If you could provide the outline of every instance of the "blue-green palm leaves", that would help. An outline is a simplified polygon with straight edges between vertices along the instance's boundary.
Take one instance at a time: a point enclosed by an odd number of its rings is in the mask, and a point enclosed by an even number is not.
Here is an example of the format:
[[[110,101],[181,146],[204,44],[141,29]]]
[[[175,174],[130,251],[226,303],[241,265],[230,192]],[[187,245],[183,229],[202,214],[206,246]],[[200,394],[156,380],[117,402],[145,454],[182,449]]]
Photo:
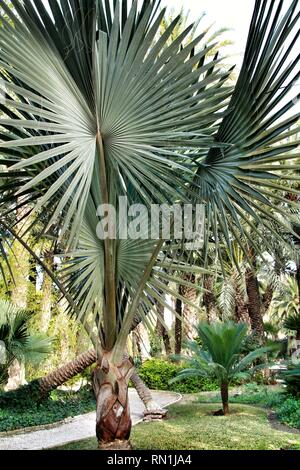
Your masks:
[[[13,5],[18,15],[6,8],[4,2],[0,2],[11,22],[4,20],[0,32],[2,77],[5,90],[3,107],[1,155],[10,172],[2,174],[8,183],[3,190],[3,201],[21,200],[46,220],[46,231],[58,224],[60,239],[69,241],[68,264],[64,272],[66,284],[80,307],[80,318],[103,316],[105,333],[113,331],[111,345],[115,341],[127,308],[126,332],[136,311],[142,314],[150,310],[163,282],[159,278],[164,272],[157,263],[157,258],[172,267],[172,260],[168,255],[169,247],[160,254],[164,242],[156,240],[144,241],[101,241],[96,237],[97,208],[102,202],[116,204],[120,195],[128,197],[128,202],[143,202],[149,207],[151,203],[191,201],[187,189],[193,178],[196,168],[191,157],[197,147],[209,149],[214,143],[213,135],[230,91],[223,83],[229,74],[213,68],[220,61],[216,58],[205,63],[204,58],[214,45],[204,44],[205,33],[184,47],[180,46],[192,27],[187,28],[170,46],[168,41],[179,19],[175,19],[160,39],[156,38],[164,11],[157,13],[158,1],[145,1],[139,10],[136,0],[125,16],[125,2],[115,2],[112,12],[108,2],[89,2],[90,10],[86,12],[87,2],[71,2],[67,7],[55,1],[50,1],[51,15],[37,2],[27,3],[14,0]],[[185,269],[186,263],[175,263],[174,271]],[[74,48],[69,51],[71,38]]]
[[[96,235],[97,220],[96,213],[99,204],[109,202],[116,206],[119,196],[127,196],[129,204],[142,202],[148,207],[154,203],[197,202],[206,204],[207,227],[206,242],[212,233],[215,244],[221,231],[230,248],[232,239],[251,239],[243,221],[254,231],[284,210],[276,207],[276,201],[283,201],[277,192],[285,189],[278,179],[286,180],[281,166],[272,163],[295,158],[297,142],[282,145],[281,141],[296,131],[289,130],[299,116],[285,118],[294,103],[284,101],[298,76],[298,56],[287,66],[289,56],[293,53],[298,35],[298,1],[292,1],[286,8],[283,2],[256,1],[244,62],[239,79],[229,103],[232,90],[226,85],[227,73],[218,57],[208,58],[216,44],[206,44],[206,34],[201,34],[189,44],[183,45],[192,25],[170,44],[170,38],[179,18],[175,19],[161,37],[157,35],[164,13],[158,11],[159,1],[132,2],[129,9],[126,1],[91,0],[49,1],[47,10],[39,0],[26,1],[12,0],[13,10],[8,9],[4,1],[0,0],[0,7],[7,13],[0,30],[0,63],[2,102],[0,156],[6,168],[3,172],[2,203],[24,205],[45,221],[45,232],[55,226],[67,248],[67,264],[63,273],[65,282],[79,308],[80,319],[102,317],[105,336],[110,335],[109,348],[122,337],[123,343],[135,313],[147,314],[156,301],[165,302],[160,292],[170,288],[164,282],[168,268],[176,282],[176,273],[191,269],[184,260],[173,260],[176,247],[161,240],[99,240]]]
[[[300,117],[296,84],[300,76],[298,52],[295,47],[299,38],[299,22],[300,14],[298,1],[285,2],[281,0],[277,2],[256,0],[242,68],[227,112],[219,127],[215,141],[222,143],[223,147],[211,149],[208,154],[200,153],[198,174],[199,198],[206,203],[208,224],[217,243],[220,234],[232,250],[231,245],[232,239],[237,239],[246,255],[245,242],[259,250],[264,245],[263,227],[269,228],[272,221],[289,230],[288,207],[294,206],[285,197],[286,193],[298,193],[298,189],[288,184],[288,180],[293,181],[299,179],[297,162],[293,163],[299,156],[297,139],[289,140],[290,136],[297,135],[299,128],[296,124]],[[275,229],[271,236],[281,238]],[[255,245],[253,235],[261,240]]]
[[[6,104],[28,115],[2,119],[2,126],[17,129],[17,134],[8,132],[1,144],[2,152],[13,149],[19,161],[10,170],[25,171],[31,178],[20,189],[19,194],[36,191],[40,193],[36,207],[37,211],[48,206],[55,207],[49,222],[49,227],[66,211],[61,237],[72,224],[71,235],[72,240],[83,217],[89,190],[98,183],[96,172],[99,165],[96,149],[97,131],[101,134],[105,152],[107,179],[114,179],[114,188],[133,186],[147,204],[186,198],[184,188],[193,174],[190,158],[185,154],[199,146],[209,149],[213,142],[212,135],[229,91],[219,89],[219,82],[223,76],[220,72],[213,72],[206,80],[211,89],[205,90],[200,79],[213,64],[196,67],[211,47],[202,47],[194,56],[190,55],[204,35],[202,35],[181,50],[180,46],[190,27],[168,48],[166,43],[179,18],[176,19],[160,40],[153,45],[164,11],[152,22],[157,2],[148,2],[138,23],[137,2],[133,2],[120,37],[121,10],[116,1],[111,29],[107,32],[96,29],[100,11],[96,8],[89,14],[95,16],[95,35],[87,75],[91,75],[88,100],[82,90],[82,82],[68,62],[69,55],[57,50],[56,41],[48,41],[40,29],[40,20],[29,15],[22,3],[14,0],[14,5],[23,21],[19,21],[12,12],[8,12],[15,26],[5,21],[0,32],[1,52],[1,68],[12,77],[4,81],[4,88],[22,98],[9,100]],[[82,35],[87,25],[76,25]],[[18,129],[25,130],[25,134],[18,138]],[[57,199],[62,187],[65,193]],[[41,172],[40,163],[46,168]]]

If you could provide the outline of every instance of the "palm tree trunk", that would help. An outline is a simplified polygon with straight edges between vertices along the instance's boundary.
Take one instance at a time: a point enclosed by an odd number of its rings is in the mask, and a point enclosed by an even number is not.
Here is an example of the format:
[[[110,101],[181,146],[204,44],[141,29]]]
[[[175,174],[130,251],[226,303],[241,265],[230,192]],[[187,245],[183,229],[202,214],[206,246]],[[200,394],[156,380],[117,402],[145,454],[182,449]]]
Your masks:
[[[268,285],[265,292],[263,296],[262,304],[263,308],[263,312],[265,315],[268,311],[270,306],[273,299],[274,293],[274,289],[272,285]]]
[[[39,379],[39,383],[41,398],[45,397],[53,390],[62,385],[69,380],[77,375],[96,362],[96,351],[93,349],[89,351],[84,353],[77,357],[72,361],[57,369],[45,377]]]
[[[250,328],[251,324],[250,318],[249,316],[247,303],[245,299],[244,295],[239,286],[238,286],[236,282],[234,286],[235,288],[235,318],[237,322],[246,323]]]
[[[96,351],[92,349],[82,354],[60,368],[54,371],[44,378],[39,379],[39,386],[42,399],[47,396],[52,391],[85,370],[88,367],[96,363],[97,358],[96,355]],[[131,380],[139,396],[145,407],[147,413],[157,415],[158,413],[165,417],[166,413],[153,399],[151,392],[136,372],[132,372]]]
[[[142,357],[142,353],[141,340],[140,335],[137,329],[132,332],[132,340],[133,354],[134,358],[136,356],[140,358]]]
[[[261,299],[260,296],[258,279],[254,271],[249,268],[246,273],[246,284],[249,303],[248,304],[248,310],[251,323],[252,330],[263,340],[264,334],[264,327],[263,323]]]
[[[120,365],[115,365],[111,359],[111,353],[104,353],[101,362],[98,364],[94,373],[94,389],[97,400],[96,427],[96,433],[100,449],[107,450],[130,449],[129,439],[132,425],[130,414],[128,392],[128,384],[134,368],[133,361],[125,357]]]
[[[193,326],[197,323],[197,319],[194,314],[193,318],[193,308],[188,303],[184,303],[183,312],[182,312],[184,323],[184,337],[192,340],[196,337],[193,330]],[[186,286],[181,286],[181,295],[183,295],[185,299],[187,299],[191,304],[196,305],[198,294],[197,290],[198,289]],[[185,278],[189,283],[196,284],[196,277],[193,273]]]
[[[189,326],[191,314],[192,309],[188,303],[184,304],[181,299],[176,299],[176,303],[175,308],[177,315],[175,322],[175,354],[181,354],[182,347],[183,327],[183,320]],[[178,291],[180,296],[194,303],[197,298],[197,290],[193,288],[186,285],[180,285]],[[194,274],[188,274],[183,277],[183,280],[194,284],[196,279]],[[191,328],[185,330],[188,336],[191,335]]]
[[[221,394],[223,409],[223,413],[225,417],[229,412],[229,397],[228,386],[228,382],[222,382],[221,385]]]
[[[298,294],[299,304],[300,302],[300,263],[297,263],[296,278],[298,289]]]
[[[179,355],[181,354],[182,344],[182,302],[180,299],[176,299],[175,310],[177,315],[175,319],[175,354]]]
[[[52,300],[52,279],[44,271],[44,277],[42,285],[42,296],[41,307],[40,326],[40,330],[45,333],[48,331],[49,326],[51,318]],[[50,270],[53,271],[54,265],[54,256],[53,252],[49,251],[44,255],[45,260],[44,261]]]
[[[4,388],[4,391],[7,392],[17,390],[23,385],[26,383],[25,378],[25,369],[24,364],[20,363],[17,359],[15,359],[8,369],[8,380]]]
[[[165,350],[166,355],[170,355],[172,353],[169,334],[168,333],[162,322],[164,322],[164,307],[161,305],[157,303],[156,308],[158,317],[157,320],[156,329],[156,333],[158,338],[162,338]]]
[[[144,383],[136,372],[131,375],[131,380],[139,396],[145,407],[144,415],[147,420],[154,419],[160,419],[167,415],[167,411],[163,409],[154,401],[150,390]]]
[[[203,286],[205,290],[204,294],[203,295],[203,304],[205,308],[208,323],[211,323],[215,321],[217,317],[216,310],[216,301],[215,297],[213,293],[213,278],[214,277],[205,275],[204,277]]]

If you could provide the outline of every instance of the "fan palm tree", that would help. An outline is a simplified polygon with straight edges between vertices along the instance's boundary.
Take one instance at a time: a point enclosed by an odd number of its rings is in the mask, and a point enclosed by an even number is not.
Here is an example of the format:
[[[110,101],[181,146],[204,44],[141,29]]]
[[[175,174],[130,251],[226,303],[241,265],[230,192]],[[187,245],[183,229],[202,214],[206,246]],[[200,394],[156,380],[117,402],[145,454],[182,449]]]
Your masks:
[[[247,335],[247,325],[242,323],[237,324],[230,321],[222,323],[218,321],[212,325],[205,323],[199,325],[197,329],[199,339],[202,345],[200,347],[198,341],[191,341],[187,342],[187,347],[193,356],[181,356],[181,359],[185,361],[189,367],[181,371],[178,375],[172,382],[182,380],[189,377],[209,377],[215,379],[219,382],[223,407],[223,414],[226,415],[229,411],[229,386],[233,379],[244,378],[248,376],[256,370],[266,366],[251,367],[250,366],[257,360],[273,349],[269,347],[260,348],[251,352],[247,355],[243,357],[242,353]]]
[[[250,228],[255,220],[264,225],[277,214],[276,199],[268,190],[275,186],[285,191],[278,180],[284,180],[286,168],[271,163],[294,158],[297,141],[287,145],[279,145],[299,116],[286,117],[286,113],[294,106],[294,100],[285,104],[285,99],[295,80],[298,58],[289,63],[298,35],[297,23],[299,19],[296,0],[287,7],[263,0],[256,0],[242,71],[228,107],[232,89],[227,86],[228,72],[217,65],[223,61],[209,55],[216,45],[207,43],[205,33],[182,46],[193,26],[188,27],[177,39],[167,44],[181,16],[175,18],[161,38],[157,36],[165,11],[158,12],[159,0],[134,1],[128,10],[127,2],[81,1],[63,2],[52,0],[46,9],[43,2],[12,0],[13,10],[9,10],[4,1],[0,0],[0,5],[6,15],[0,33],[0,63],[5,102],[0,106],[3,113],[0,147],[2,163],[8,169],[3,172],[2,204],[24,205],[47,221],[43,233],[58,225],[60,242],[65,244],[64,268],[61,279],[63,290],[70,302],[70,309],[97,340],[98,365],[97,436],[101,444],[128,439],[131,427],[127,387],[133,368],[132,362],[124,356],[128,336],[135,316],[151,318],[153,307],[158,302],[170,309],[160,292],[176,295],[165,281],[179,285],[185,273],[202,274],[208,271],[173,256],[177,250],[175,242],[161,238],[123,239],[113,226],[111,237],[99,240],[97,209],[111,204],[118,214],[120,197],[126,197],[129,206],[142,203],[149,209],[152,204],[199,203],[206,206],[206,242],[212,232],[217,248],[219,227],[230,248],[232,239],[238,239],[241,245],[248,232],[240,226],[243,219]],[[2,228],[10,229],[2,216]]]
[[[29,332],[29,322],[31,314],[25,310],[19,309],[8,302],[0,300],[0,339],[3,350],[1,350],[2,359],[0,362],[0,386],[4,386],[9,378],[9,369],[15,361],[22,363],[28,362],[32,364],[37,364],[44,360],[51,351],[51,340],[44,335],[34,335]]]

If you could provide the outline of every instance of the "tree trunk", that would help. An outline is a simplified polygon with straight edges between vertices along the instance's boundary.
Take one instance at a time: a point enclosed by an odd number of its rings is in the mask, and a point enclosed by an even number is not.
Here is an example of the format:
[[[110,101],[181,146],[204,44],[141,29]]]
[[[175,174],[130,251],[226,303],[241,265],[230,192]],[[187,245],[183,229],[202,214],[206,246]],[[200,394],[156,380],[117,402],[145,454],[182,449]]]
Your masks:
[[[184,335],[187,339],[191,339],[191,340],[195,339],[195,334],[193,326],[197,323],[197,319],[194,314],[193,309],[188,303],[184,303],[182,315],[184,324]],[[196,288],[185,286],[180,286],[180,294],[188,301],[194,305],[196,304],[198,293]],[[185,276],[185,280],[193,284],[196,282],[196,278],[194,274],[189,275]]]
[[[176,318],[175,319],[175,354],[179,355],[181,354],[182,344],[182,302],[180,299],[176,299],[175,310],[177,314]]]
[[[205,308],[208,323],[212,323],[213,322],[217,319],[216,306],[216,301],[215,297],[213,293],[213,278],[214,277],[205,275],[204,278],[203,286],[205,290],[205,291],[203,295],[203,304]]]
[[[49,394],[53,390],[62,385],[67,381],[74,377],[96,362],[96,350],[90,350],[80,355],[72,361],[43,378],[42,377],[39,381],[41,396],[43,398]],[[156,415],[158,411],[163,417],[166,413],[153,399],[150,391],[136,372],[132,373],[131,380],[139,396],[145,407],[146,411]]]
[[[142,356],[142,351],[140,334],[139,333],[136,328],[132,333],[132,340],[133,356],[135,357],[137,356],[140,360]]]
[[[144,415],[147,420],[156,419],[160,419],[166,416],[167,410],[162,409],[153,399],[151,392],[136,372],[134,372],[131,377],[131,381],[133,384],[139,396],[145,407]]]
[[[161,305],[157,303],[156,305],[157,315],[158,315],[156,327],[156,333],[158,337],[158,338],[162,338],[165,350],[166,355],[170,355],[172,352],[169,335],[167,331],[162,322],[164,322],[164,307]]]
[[[221,385],[221,394],[223,409],[223,413],[225,417],[229,412],[229,397],[228,386],[228,382],[222,382]]]
[[[25,369],[24,365],[19,362],[19,361],[15,359],[10,367],[9,366],[8,373],[8,379],[7,383],[4,388],[4,391],[7,392],[16,390],[26,383],[25,378]]]
[[[107,450],[130,449],[129,439],[132,425],[130,415],[128,391],[128,384],[134,368],[133,360],[125,358],[120,365],[115,365],[111,359],[111,353],[104,353],[101,362],[97,366],[94,373],[94,389],[97,400],[96,429],[96,433],[100,449]]]
[[[42,286],[42,297],[41,306],[40,327],[40,331],[46,333],[48,330],[51,318],[52,300],[52,280],[44,271],[44,276]],[[54,257],[53,252],[49,251],[44,254],[44,261],[48,268],[53,272],[54,262]]]
[[[237,282],[234,281],[235,295],[235,318],[238,323],[244,323],[251,327],[251,323],[248,311],[248,308],[247,303],[245,299],[245,296],[241,290]]]
[[[82,354],[60,368],[54,371],[45,377],[39,379],[39,381],[41,396],[43,398],[49,394],[53,390],[62,385],[69,380],[77,375],[96,362],[96,350],[91,350]]]
[[[300,263],[297,263],[296,279],[298,288],[298,293],[299,305],[300,303]],[[300,237],[300,234],[299,235]]]
[[[268,285],[265,292],[263,296],[262,304],[263,308],[263,314],[266,314],[268,311],[270,306],[273,299],[274,293],[274,289],[272,285]]]
[[[262,308],[260,294],[259,289],[259,285],[257,277],[254,271],[249,268],[246,273],[246,283],[248,298],[248,309],[251,325],[252,331],[256,333],[262,341],[264,337],[264,329],[262,313]]]

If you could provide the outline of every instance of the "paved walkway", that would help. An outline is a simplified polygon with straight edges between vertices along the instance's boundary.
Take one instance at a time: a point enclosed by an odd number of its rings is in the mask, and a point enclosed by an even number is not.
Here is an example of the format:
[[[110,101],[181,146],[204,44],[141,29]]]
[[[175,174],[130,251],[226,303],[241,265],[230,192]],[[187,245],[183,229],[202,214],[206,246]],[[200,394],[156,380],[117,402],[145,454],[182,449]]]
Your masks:
[[[95,436],[95,420],[96,422],[95,412],[76,417],[69,420],[52,428],[18,434],[7,437],[0,437],[0,450],[41,450],[66,444],[74,441],[86,439]],[[133,424],[134,425],[141,421],[143,418],[144,407],[135,390],[130,389],[129,394],[131,413]],[[179,400],[181,395],[169,392],[152,392],[154,400],[163,408]]]

